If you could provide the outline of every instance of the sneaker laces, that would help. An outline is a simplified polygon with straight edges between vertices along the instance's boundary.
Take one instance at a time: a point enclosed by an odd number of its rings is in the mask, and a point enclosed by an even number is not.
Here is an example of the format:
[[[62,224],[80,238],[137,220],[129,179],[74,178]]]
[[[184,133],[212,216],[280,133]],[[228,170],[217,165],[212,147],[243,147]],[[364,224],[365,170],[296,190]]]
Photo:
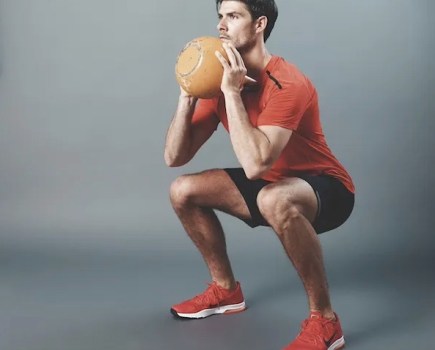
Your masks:
[[[202,293],[194,297],[192,300],[195,304],[200,305],[219,305],[219,301],[223,299],[222,291],[220,289],[218,285],[214,282],[210,283],[208,283],[208,288]]]

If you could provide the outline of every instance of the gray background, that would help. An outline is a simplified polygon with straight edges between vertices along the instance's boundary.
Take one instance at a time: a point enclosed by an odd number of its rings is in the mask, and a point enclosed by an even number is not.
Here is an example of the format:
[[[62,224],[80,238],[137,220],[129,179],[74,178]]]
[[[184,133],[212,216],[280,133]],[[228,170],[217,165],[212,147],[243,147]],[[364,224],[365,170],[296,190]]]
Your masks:
[[[253,230],[234,219],[219,213],[227,234],[229,251],[237,277],[241,280],[249,307],[246,313],[191,322],[176,321],[167,313],[170,305],[203,290],[208,274],[172,211],[168,199],[168,186],[177,175],[207,168],[237,165],[227,135],[221,128],[188,166],[169,170],[163,163],[164,137],[176,105],[178,89],[174,76],[175,57],[188,40],[203,35],[215,35],[217,20],[213,1],[196,0],[167,2],[80,0],[0,0],[0,348],[5,350],[104,349],[280,349],[296,335],[307,310],[303,288],[272,231],[263,227]],[[432,200],[435,191],[433,186],[435,113],[434,86],[435,25],[429,15],[435,11],[434,3],[428,0],[304,1],[278,1],[279,19],[267,46],[271,52],[297,64],[318,86],[324,130],[330,146],[352,175],[358,191],[354,213],[343,227],[321,236],[334,305],[341,318],[350,349],[386,348],[397,349],[429,349],[433,343],[435,275]]]

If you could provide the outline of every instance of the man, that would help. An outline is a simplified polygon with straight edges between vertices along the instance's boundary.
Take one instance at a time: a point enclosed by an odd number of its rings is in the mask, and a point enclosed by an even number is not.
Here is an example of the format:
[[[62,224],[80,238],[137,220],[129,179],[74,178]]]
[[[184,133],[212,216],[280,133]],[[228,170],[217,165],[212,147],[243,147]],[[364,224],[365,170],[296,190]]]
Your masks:
[[[215,169],[179,177],[173,182],[170,192],[171,203],[184,228],[201,253],[213,280],[205,292],[172,307],[171,312],[176,316],[186,318],[203,318],[214,314],[240,312],[246,308],[240,284],[235,280],[227,254],[224,233],[214,210],[219,210],[243,220],[252,227],[261,225],[272,227],[301,278],[308,297],[310,315],[303,323],[298,337],[284,349],[290,350],[341,349],[345,344],[339,320],[331,306],[318,234],[338,227],[349,217],[354,205],[354,187],[350,177],[328,148],[320,125],[317,94],[311,82],[294,66],[268,52],[265,46],[278,14],[274,0],[215,0],[219,16],[218,31],[229,58],[227,62],[220,53],[215,53],[224,69],[220,96],[209,100],[198,100],[181,89],[177,109],[168,131],[165,148],[165,160],[168,166],[180,166],[189,162],[198,150],[209,138],[221,122],[227,130],[236,156],[242,168],[228,169]]]

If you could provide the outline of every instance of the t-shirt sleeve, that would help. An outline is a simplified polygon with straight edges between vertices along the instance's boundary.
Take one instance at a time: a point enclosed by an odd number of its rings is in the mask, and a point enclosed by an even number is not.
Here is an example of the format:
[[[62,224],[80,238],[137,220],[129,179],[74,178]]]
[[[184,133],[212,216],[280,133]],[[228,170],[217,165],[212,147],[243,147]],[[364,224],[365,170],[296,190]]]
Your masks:
[[[192,125],[198,126],[204,128],[211,130],[216,130],[219,123],[219,119],[216,112],[217,106],[217,99],[199,99],[196,106],[192,119]]]
[[[260,114],[257,121],[257,126],[264,125],[270,125],[279,126],[288,129],[293,130],[297,129],[300,121],[311,99],[311,94],[307,86],[301,83],[297,84],[292,84],[285,86],[281,89],[277,89],[273,91],[264,108]]]

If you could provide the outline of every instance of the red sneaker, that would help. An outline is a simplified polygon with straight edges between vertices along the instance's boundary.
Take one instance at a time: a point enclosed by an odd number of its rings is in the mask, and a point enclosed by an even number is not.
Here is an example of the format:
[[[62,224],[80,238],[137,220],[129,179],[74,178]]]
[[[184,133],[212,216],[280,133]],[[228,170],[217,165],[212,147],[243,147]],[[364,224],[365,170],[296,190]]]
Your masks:
[[[303,321],[300,333],[293,342],[288,345],[284,350],[336,350],[343,349],[345,345],[343,334],[338,316],[335,313],[336,320],[329,320],[322,317],[321,313],[317,312],[311,312],[309,318]]]
[[[179,304],[172,306],[171,312],[174,316],[184,318],[204,318],[214,314],[233,313],[244,311],[246,308],[244,299],[239,282],[237,282],[236,289],[232,291],[230,291],[219,286],[214,282],[209,284],[209,286],[203,293],[196,296]]]

